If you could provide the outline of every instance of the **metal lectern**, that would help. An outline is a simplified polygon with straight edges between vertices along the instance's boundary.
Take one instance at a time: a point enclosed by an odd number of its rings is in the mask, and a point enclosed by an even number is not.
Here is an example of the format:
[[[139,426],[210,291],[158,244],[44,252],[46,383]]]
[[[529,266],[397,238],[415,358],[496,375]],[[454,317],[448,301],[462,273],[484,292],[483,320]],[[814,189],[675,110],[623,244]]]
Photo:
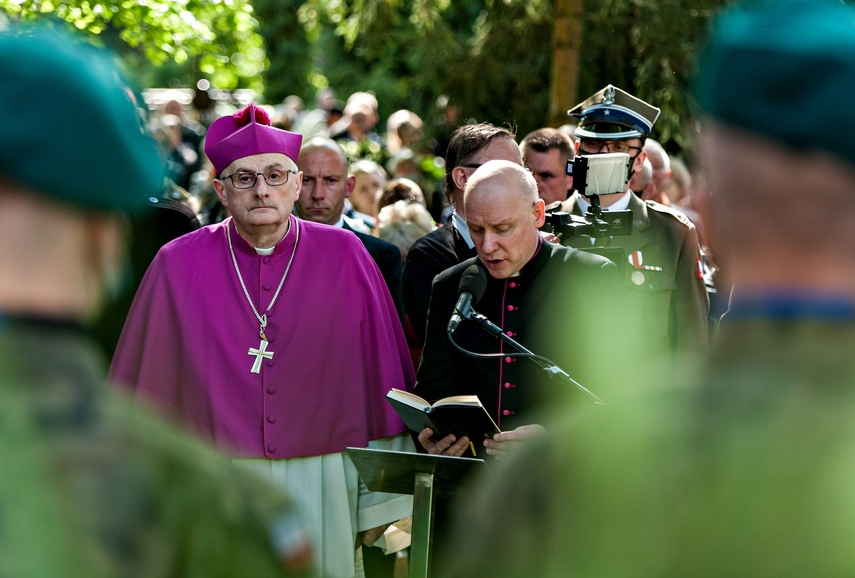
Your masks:
[[[409,571],[409,578],[428,578],[430,574],[430,559],[433,527],[432,514],[435,497],[456,495],[460,493],[463,479],[488,470],[484,460],[446,456],[356,448],[347,448],[347,452],[369,490],[374,491],[414,495],[413,516]]]

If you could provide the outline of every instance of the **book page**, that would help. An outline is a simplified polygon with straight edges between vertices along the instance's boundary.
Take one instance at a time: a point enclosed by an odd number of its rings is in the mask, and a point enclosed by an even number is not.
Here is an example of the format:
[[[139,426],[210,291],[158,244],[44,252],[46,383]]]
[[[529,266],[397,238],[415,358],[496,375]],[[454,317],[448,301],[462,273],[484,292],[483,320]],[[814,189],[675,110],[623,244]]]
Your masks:
[[[477,395],[459,395],[457,396],[451,396],[441,399],[434,403],[434,407],[438,407],[450,405],[457,405],[479,407],[482,405]]]
[[[387,393],[386,397],[391,400],[395,400],[399,402],[423,411],[429,411],[430,405],[428,401],[413,393],[393,388]]]

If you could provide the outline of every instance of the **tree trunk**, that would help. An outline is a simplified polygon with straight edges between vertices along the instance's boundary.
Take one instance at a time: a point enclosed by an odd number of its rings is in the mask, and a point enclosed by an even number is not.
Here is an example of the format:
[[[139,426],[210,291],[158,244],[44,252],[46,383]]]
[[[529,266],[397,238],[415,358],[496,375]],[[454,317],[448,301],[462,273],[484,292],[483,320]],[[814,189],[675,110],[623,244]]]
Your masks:
[[[579,102],[578,85],[583,9],[583,0],[554,0],[554,26],[552,48],[551,93],[550,97],[549,126],[558,127],[570,121],[565,112]]]

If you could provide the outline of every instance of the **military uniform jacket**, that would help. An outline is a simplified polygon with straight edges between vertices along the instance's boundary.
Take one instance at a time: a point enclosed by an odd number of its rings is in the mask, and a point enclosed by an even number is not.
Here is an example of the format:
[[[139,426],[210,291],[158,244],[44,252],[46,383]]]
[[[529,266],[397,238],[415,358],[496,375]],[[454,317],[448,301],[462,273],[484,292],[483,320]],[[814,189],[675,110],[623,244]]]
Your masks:
[[[310,565],[296,559],[297,568],[283,568],[283,556],[305,538],[292,503],[261,481],[240,471],[205,446],[196,443],[140,409],[106,385],[104,361],[80,329],[44,320],[13,320],[0,314],[0,551],[0,578],[56,576],[93,578],[122,576],[129,578],[180,576],[307,576]],[[281,536],[292,532],[295,538],[276,544]]]
[[[542,241],[538,250],[516,277],[500,280],[487,275],[487,289],[474,309],[500,327],[509,336],[533,352],[548,358],[595,394],[602,384],[594,375],[602,349],[598,329],[611,330],[615,325],[605,321],[606,310],[615,291],[619,290],[616,267],[605,258]],[[447,327],[458,297],[458,287],[463,271],[474,263],[481,264],[476,256],[441,273],[434,281],[428,317],[426,340],[414,392],[431,401],[452,395],[477,395],[502,431],[507,431],[522,425],[539,422],[538,412],[552,402],[567,396],[586,403],[594,400],[579,390],[569,388],[558,380],[549,380],[544,371],[528,359],[508,356],[488,359],[473,358],[456,350],[448,340]],[[464,320],[454,334],[455,342],[465,349],[478,353],[516,353],[515,349],[489,334],[473,322]]]
[[[582,235],[561,241],[566,245],[606,255],[618,264],[630,309],[636,317],[641,333],[641,338],[651,351],[705,348],[708,342],[708,322],[709,300],[700,270],[700,250],[696,229],[684,214],[652,201],[643,201],[633,194],[630,198],[629,208],[632,212],[632,231],[631,235],[598,238],[594,247],[590,236]],[[578,193],[574,194],[561,204],[561,211],[582,215],[577,202]]]

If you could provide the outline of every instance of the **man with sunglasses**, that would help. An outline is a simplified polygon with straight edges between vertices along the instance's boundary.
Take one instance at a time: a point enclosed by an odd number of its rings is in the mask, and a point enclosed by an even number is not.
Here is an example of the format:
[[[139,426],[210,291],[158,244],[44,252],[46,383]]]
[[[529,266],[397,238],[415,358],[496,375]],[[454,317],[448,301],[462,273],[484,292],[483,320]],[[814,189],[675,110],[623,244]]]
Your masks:
[[[419,338],[424,342],[432,284],[436,275],[449,268],[476,255],[475,245],[471,237],[464,217],[463,206],[464,189],[468,180],[480,166],[490,160],[507,160],[522,166],[522,159],[514,133],[504,128],[487,123],[465,125],[457,129],[452,136],[446,152],[446,190],[448,217],[443,219],[440,227],[415,242],[408,253],[402,276],[402,295],[405,311]]]
[[[621,271],[625,293],[632,310],[638,317],[645,343],[639,344],[642,351],[653,353],[665,351],[697,350],[706,346],[708,339],[707,319],[709,302],[700,270],[700,250],[695,227],[684,214],[652,201],[642,201],[628,188],[623,194],[601,195],[599,199],[603,210],[632,210],[632,231],[630,235],[594,238],[582,235],[563,240],[562,244],[606,255],[617,263]],[[595,155],[609,153],[629,154],[632,174],[641,170],[646,157],[643,147],[660,112],[657,108],[612,85],[608,85],[569,111],[568,115],[579,119],[575,133],[578,138],[577,155]],[[590,204],[590,199],[576,192],[561,205],[561,211],[584,216]]]
[[[214,122],[207,133],[205,151],[218,174],[213,187],[232,217],[179,238],[162,248],[145,275],[130,311],[111,366],[111,376],[197,434],[216,443],[220,450],[259,474],[287,487],[297,502],[297,510],[315,546],[314,568],[318,576],[362,576],[361,543],[371,545],[388,524],[411,514],[411,497],[367,492],[344,449],[352,446],[404,451],[415,449],[403,423],[384,398],[390,388],[411,389],[415,377],[399,318],[380,271],[357,238],[352,233],[292,216],[304,175],[296,166],[302,136],[272,127],[264,110],[253,105]]]

